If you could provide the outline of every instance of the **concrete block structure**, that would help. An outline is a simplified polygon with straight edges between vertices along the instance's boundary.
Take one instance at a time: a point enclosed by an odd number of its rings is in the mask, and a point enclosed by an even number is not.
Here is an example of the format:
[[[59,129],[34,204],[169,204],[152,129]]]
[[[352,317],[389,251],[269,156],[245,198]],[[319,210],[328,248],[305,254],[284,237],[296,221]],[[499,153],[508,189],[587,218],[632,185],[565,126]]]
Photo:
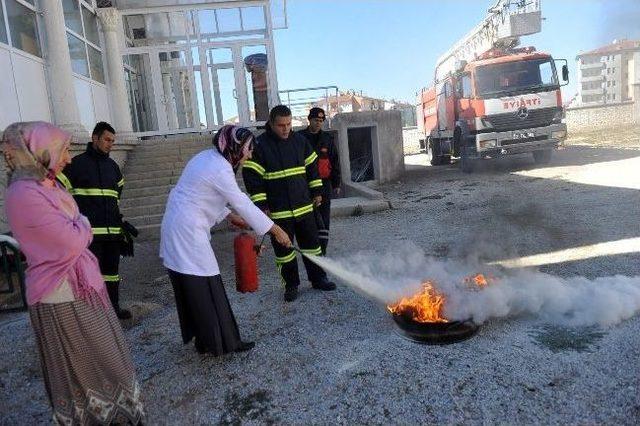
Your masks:
[[[404,161],[401,111],[367,111],[365,112],[337,114],[332,120],[331,129],[337,132],[342,178],[344,183],[373,181],[383,183],[398,179],[404,171]]]

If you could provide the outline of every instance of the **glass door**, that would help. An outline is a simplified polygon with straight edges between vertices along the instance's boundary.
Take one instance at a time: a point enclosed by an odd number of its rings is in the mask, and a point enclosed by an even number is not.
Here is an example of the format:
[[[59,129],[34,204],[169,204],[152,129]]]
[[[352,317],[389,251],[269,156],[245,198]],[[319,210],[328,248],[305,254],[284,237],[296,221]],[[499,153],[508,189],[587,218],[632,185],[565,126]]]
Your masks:
[[[211,100],[212,112],[215,117],[213,121],[217,127],[227,124],[235,124],[242,121],[239,115],[241,108],[240,100],[238,95],[236,73],[234,69],[233,49],[225,47],[206,48],[208,88],[209,86],[209,96]]]
[[[159,128],[161,132],[182,131],[197,131],[201,130],[200,114],[198,108],[196,87],[192,62],[191,53],[188,49],[180,50],[164,50],[151,53],[153,61],[154,91],[160,95],[156,97],[156,106]]]
[[[194,68],[197,77],[202,78],[198,83],[198,103],[201,116],[206,115],[207,128],[218,128],[226,124],[237,124],[248,125],[266,121],[269,113],[269,76],[267,62],[266,45],[224,45],[216,44],[193,49],[197,64]]]

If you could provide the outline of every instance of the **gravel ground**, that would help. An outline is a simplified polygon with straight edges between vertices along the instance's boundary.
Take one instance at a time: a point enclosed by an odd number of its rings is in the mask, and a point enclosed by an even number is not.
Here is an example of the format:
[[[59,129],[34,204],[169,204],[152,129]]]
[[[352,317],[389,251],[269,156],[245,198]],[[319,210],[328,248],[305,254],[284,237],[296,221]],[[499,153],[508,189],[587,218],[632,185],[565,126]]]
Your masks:
[[[137,258],[125,260],[121,273],[126,278],[122,296],[136,312],[136,321],[126,325],[151,424],[336,424],[486,423],[519,424],[637,424],[640,419],[640,369],[637,362],[640,356],[640,318],[635,317],[611,328],[570,328],[550,324],[542,318],[522,317],[488,321],[471,340],[447,346],[421,346],[400,337],[384,307],[341,284],[336,292],[321,293],[304,284],[298,301],[285,305],[270,249],[261,260],[261,287],[259,293],[243,295],[234,291],[230,232],[215,235],[214,245],[244,339],[257,341],[254,351],[218,358],[198,355],[191,345],[182,346],[170,285],[158,260],[154,242],[137,246]],[[390,243],[410,241],[435,258],[460,259],[479,253],[491,260],[514,254],[524,256],[594,243],[640,237],[640,173],[640,145],[636,130],[629,128],[609,136],[608,145],[599,133],[573,142],[557,153],[549,167],[537,170],[527,156],[483,163],[477,173],[465,176],[454,166],[433,168],[412,165],[401,181],[379,187],[395,208],[380,214],[334,219],[329,257],[338,259],[363,249],[385,252]],[[25,313],[0,315],[0,424],[47,423],[49,416],[34,339]],[[640,255],[633,253],[542,266],[544,272],[565,277],[579,275],[591,278],[614,275],[640,276]]]

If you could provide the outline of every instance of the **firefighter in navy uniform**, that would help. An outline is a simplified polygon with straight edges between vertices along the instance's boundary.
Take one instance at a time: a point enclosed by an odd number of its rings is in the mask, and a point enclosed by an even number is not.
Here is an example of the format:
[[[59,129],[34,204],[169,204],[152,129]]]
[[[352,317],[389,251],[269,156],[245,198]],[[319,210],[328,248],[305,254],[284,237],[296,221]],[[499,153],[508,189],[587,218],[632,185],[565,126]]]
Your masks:
[[[320,245],[314,212],[314,208],[321,204],[322,182],[318,175],[317,156],[305,138],[291,131],[291,111],[287,106],[279,105],[271,110],[266,132],[258,137],[251,159],[245,162],[243,168],[243,180],[252,201],[272,218],[289,236],[292,241],[296,238],[301,252],[320,256],[322,252]],[[285,289],[284,299],[289,302],[296,299],[300,281],[295,250],[284,247],[272,238],[276,259],[276,265],[281,274]],[[336,289],[335,284],[329,281],[324,270],[303,256],[303,262],[313,288],[327,291]]]
[[[322,199],[322,204],[316,209],[321,218],[318,222],[319,226],[319,237],[323,256],[327,254],[326,253],[329,237],[331,201],[334,190],[336,195],[340,195],[340,191],[341,177],[338,152],[331,134],[322,131],[322,125],[326,118],[324,109],[318,107],[310,108],[308,117],[309,125],[306,129],[297,132],[307,139],[318,156],[318,171],[323,184]]]
[[[119,209],[119,201],[124,183],[123,176],[117,163],[109,157],[115,138],[115,131],[112,126],[104,122],[98,122],[92,133],[92,142],[88,143],[86,151],[74,157],[71,163],[56,177],[73,196],[78,205],[80,212],[87,217],[92,227],[93,240],[89,248],[98,260],[113,308],[120,319],[131,319],[131,312],[119,307],[119,267],[121,244],[123,240],[122,229],[122,216]]]

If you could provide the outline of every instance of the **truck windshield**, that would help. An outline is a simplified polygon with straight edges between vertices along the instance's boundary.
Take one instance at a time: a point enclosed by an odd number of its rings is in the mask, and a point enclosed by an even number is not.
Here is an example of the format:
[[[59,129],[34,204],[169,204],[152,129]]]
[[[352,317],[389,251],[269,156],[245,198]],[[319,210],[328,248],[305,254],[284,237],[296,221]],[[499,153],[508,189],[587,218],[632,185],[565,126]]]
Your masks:
[[[537,59],[481,66],[476,69],[476,85],[479,97],[488,97],[504,95],[512,95],[519,92],[528,91],[536,91],[536,89],[547,89],[558,86],[558,81],[554,64],[550,59]]]

